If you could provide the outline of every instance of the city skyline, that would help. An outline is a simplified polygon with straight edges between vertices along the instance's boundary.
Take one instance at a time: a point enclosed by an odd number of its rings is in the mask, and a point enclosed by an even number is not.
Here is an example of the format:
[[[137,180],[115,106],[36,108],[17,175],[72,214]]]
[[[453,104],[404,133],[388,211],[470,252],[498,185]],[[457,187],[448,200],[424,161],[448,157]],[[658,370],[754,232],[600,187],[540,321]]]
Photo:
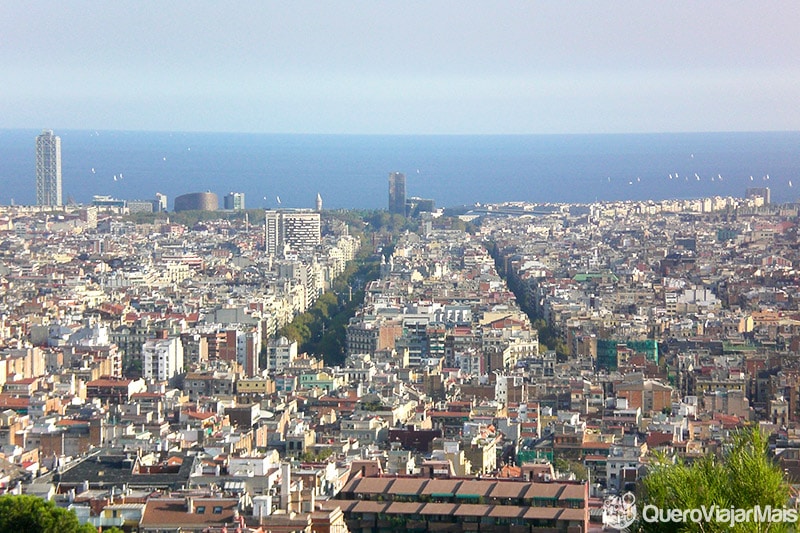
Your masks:
[[[800,13],[790,1],[773,2],[767,9],[757,4],[714,1],[643,4],[636,2],[560,4],[514,1],[492,6],[481,2],[415,2],[387,6],[364,1],[346,3],[256,3],[194,2],[191,8],[124,1],[112,5],[89,1],[81,11],[49,0],[4,6],[0,26],[4,39],[0,52],[5,82],[0,89],[0,128],[102,129],[107,130],[301,133],[472,134],[758,131],[795,131],[800,129],[800,111],[794,103],[800,83],[800,42],[793,37]]]
[[[800,132],[776,133],[552,136],[335,136],[131,132],[59,130],[63,152],[63,200],[68,203],[87,204],[96,196],[119,201],[151,201],[157,192],[169,198],[168,210],[176,197],[205,190],[217,194],[220,208],[229,191],[245,194],[250,208],[315,208],[318,193],[325,201],[325,209],[356,208],[387,209],[387,170],[397,169],[406,175],[406,197],[431,199],[440,207],[519,201],[567,203],[585,203],[601,200],[651,200],[743,195],[747,188],[769,187],[776,203],[798,201],[794,190],[800,171],[795,155]],[[41,130],[0,130],[0,180],[8,184],[0,193],[0,204],[36,205],[34,178],[37,172],[34,140]],[[164,210],[164,198],[154,210]]]

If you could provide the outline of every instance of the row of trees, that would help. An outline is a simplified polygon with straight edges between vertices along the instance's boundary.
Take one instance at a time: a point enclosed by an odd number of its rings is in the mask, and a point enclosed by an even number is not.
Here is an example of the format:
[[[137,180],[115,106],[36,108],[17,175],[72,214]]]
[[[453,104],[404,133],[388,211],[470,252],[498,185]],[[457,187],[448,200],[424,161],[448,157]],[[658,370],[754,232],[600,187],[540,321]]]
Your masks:
[[[566,360],[569,354],[569,348],[558,330],[549,325],[545,319],[537,313],[534,307],[529,300],[526,283],[522,281],[516,273],[507,267],[507,258],[500,251],[495,242],[486,242],[485,246],[490,255],[494,260],[497,272],[504,277],[509,289],[514,295],[521,310],[530,318],[533,328],[537,330],[541,351],[554,350],[559,360]]]
[[[366,250],[359,254],[355,261],[348,263],[343,273],[334,281],[330,290],[318,298],[309,310],[295,317],[293,321],[280,329],[278,335],[298,342],[300,351],[312,354],[321,354],[326,365],[343,365],[346,354],[346,326],[359,308],[363,301],[365,284],[379,276],[379,261]]]

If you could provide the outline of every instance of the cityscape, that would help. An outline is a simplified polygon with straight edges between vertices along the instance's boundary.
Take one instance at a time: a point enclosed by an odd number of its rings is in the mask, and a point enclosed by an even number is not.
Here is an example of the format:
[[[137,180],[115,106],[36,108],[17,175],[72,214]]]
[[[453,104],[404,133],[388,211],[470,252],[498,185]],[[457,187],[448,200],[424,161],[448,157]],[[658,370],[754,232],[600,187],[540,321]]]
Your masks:
[[[769,187],[749,187],[741,197],[578,204],[484,203],[455,211],[436,207],[436,200],[406,196],[406,174],[388,171],[386,209],[365,213],[326,210],[318,193],[311,208],[247,209],[243,192],[225,193],[221,207],[216,192],[188,192],[173,199],[154,191],[152,201],[96,196],[86,205],[63,201],[60,137],[47,129],[35,139],[36,205],[0,207],[0,486],[6,493],[35,495],[75,512],[81,523],[127,531],[381,531],[401,527],[422,531],[591,531],[609,527],[607,501],[636,492],[657,457],[664,455],[688,462],[722,453],[743,428],[759,427],[788,487],[800,482],[800,397],[797,224],[798,204],[772,204]]]
[[[0,385],[0,533],[409,533],[793,532],[800,521],[800,194],[800,38],[800,11],[794,2],[576,2],[440,0],[429,2],[139,2],[4,2],[0,19]]]

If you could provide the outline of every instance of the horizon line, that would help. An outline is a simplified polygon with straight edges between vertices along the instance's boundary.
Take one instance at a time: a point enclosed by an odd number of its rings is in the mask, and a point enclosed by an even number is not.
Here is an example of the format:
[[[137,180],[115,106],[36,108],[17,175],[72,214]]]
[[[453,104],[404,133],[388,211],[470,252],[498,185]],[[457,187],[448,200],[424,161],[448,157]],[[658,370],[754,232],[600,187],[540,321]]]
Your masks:
[[[367,137],[371,136],[380,137],[449,137],[512,137],[535,136],[597,136],[658,135],[759,134],[775,134],[800,133],[800,129],[750,130],[707,130],[633,131],[605,132],[527,132],[505,133],[497,132],[475,133],[456,133],[452,132],[426,133],[385,133],[331,132],[282,132],[190,129],[186,130],[174,129],[115,129],[86,127],[82,128],[66,127],[62,128],[46,126],[47,127],[0,127],[0,131],[41,131],[45,130],[71,132],[141,133],[216,134],[249,135],[288,136],[352,136]]]

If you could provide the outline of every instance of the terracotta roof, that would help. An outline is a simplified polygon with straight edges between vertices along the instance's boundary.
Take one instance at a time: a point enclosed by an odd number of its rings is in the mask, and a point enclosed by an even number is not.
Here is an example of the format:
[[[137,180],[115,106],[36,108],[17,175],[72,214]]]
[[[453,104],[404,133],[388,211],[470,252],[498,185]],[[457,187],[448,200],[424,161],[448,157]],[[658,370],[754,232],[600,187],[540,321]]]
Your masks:
[[[62,426],[66,426],[85,425],[89,425],[89,421],[85,420],[64,419],[60,419],[55,425]]]
[[[414,502],[392,502],[389,507],[385,512],[388,514],[418,514],[419,510],[423,507],[424,503]]]
[[[423,478],[397,478],[385,492],[389,494],[408,495],[415,495],[419,494],[422,487],[427,480]],[[360,484],[359,488],[361,488]]]
[[[383,512],[388,505],[386,502],[360,501],[349,511],[355,513],[379,513]]]
[[[531,483],[528,488],[524,496],[525,499],[537,498],[557,499],[559,493],[564,485],[559,484],[539,483]]]
[[[524,493],[528,486],[528,483],[516,482],[498,482],[500,483],[495,483],[490,492],[489,496],[492,498],[520,498]]]
[[[581,521],[585,521],[588,517],[588,510],[584,508],[585,509],[563,508],[561,513],[559,517],[560,520]]]
[[[423,487],[419,494],[423,495],[442,494],[454,494],[461,480],[443,479],[432,479]]]
[[[489,516],[493,517],[514,518],[518,517],[528,508],[514,505],[495,505],[493,509],[490,511]]]
[[[584,500],[586,497],[586,489],[585,485],[574,484],[563,485],[563,490],[559,496],[559,500],[573,499],[576,500]]]
[[[490,481],[472,480],[465,480],[460,485],[456,493],[457,496],[486,496],[491,489],[494,482]]]
[[[664,432],[652,432],[647,435],[646,440],[648,447],[654,447],[672,443],[673,439],[673,434]]]
[[[142,527],[163,529],[197,525],[220,526],[233,523],[239,499],[212,499],[198,498],[193,500],[194,512],[189,512],[186,499],[154,498],[146,502],[140,525]]]
[[[389,486],[389,484],[394,480],[385,478],[362,478],[357,480],[356,488],[358,492],[364,493],[379,494],[386,493]],[[355,492],[354,488],[346,488],[345,491],[350,492]]]
[[[538,519],[551,520],[556,518],[559,514],[562,509],[561,508],[547,507],[531,507],[524,513],[523,517],[527,519]]]
[[[454,511],[456,507],[456,504],[446,503],[427,503],[424,507],[418,514],[425,515],[451,515]]]
[[[202,420],[206,420],[216,416],[216,414],[212,412],[187,411],[186,411],[186,415],[190,418]]]
[[[29,407],[30,399],[26,397],[16,397],[5,395],[0,394],[0,407],[15,408],[25,408]]]
[[[492,506],[488,505],[480,504],[460,504],[453,514],[455,516],[487,516]]]
[[[319,503],[320,508],[327,511],[332,510],[338,507],[345,513],[350,511],[359,502],[354,500],[324,500]]]

